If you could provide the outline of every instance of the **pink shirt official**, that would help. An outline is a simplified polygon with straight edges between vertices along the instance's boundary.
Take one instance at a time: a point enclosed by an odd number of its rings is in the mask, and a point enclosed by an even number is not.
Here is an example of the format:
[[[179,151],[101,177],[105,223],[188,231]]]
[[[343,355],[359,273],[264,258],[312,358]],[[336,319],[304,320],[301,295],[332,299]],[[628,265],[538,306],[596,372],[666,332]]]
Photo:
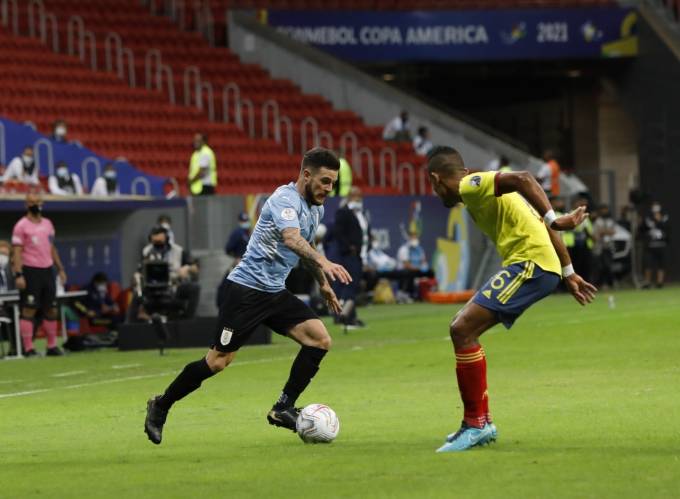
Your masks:
[[[22,246],[22,257],[23,265],[30,267],[41,268],[47,268],[52,267],[54,262],[52,258],[51,249],[55,234],[54,227],[50,220],[43,217],[39,223],[32,222],[25,215],[17,223],[14,227],[12,237],[12,245]]]

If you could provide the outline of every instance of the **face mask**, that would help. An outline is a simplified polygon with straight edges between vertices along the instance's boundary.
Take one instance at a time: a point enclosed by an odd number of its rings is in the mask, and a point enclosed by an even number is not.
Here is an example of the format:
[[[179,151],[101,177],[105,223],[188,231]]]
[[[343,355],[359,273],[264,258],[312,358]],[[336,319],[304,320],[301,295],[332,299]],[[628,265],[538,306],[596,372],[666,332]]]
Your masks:
[[[58,137],[62,138],[66,136],[67,132],[67,130],[65,126],[57,126],[55,129],[54,133],[56,137]]]
[[[419,240],[417,239],[410,239],[408,244],[412,247],[415,247],[419,245]]]
[[[250,222],[242,222],[238,225],[243,229],[249,229],[250,227]]]
[[[115,171],[111,170],[106,170],[103,175],[106,179],[115,180],[117,175]]]
[[[68,177],[69,172],[67,167],[61,167],[57,169],[57,176],[64,178]]]
[[[154,249],[155,249],[158,251],[162,251],[166,248],[166,244],[164,243],[154,242],[153,245]]]
[[[42,208],[40,205],[34,204],[36,205],[30,205],[28,208],[29,213],[33,214],[34,215],[40,215],[42,212]]]
[[[100,295],[106,295],[107,291],[107,285],[105,284],[98,284],[97,283],[96,288]]]
[[[347,204],[348,208],[354,211],[358,211],[362,210],[363,205],[361,201],[352,201]]]
[[[3,268],[7,266],[9,262],[9,256],[5,254],[0,254],[0,267],[4,267]]]
[[[28,166],[30,166],[32,165],[34,160],[33,156],[26,155],[22,155],[22,159],[24,163]]]
[[[166,222],[161,224],[160,223],[161,227],[162,227],[166,229],[166,230],[170,230],[170,224],[169,224]]]

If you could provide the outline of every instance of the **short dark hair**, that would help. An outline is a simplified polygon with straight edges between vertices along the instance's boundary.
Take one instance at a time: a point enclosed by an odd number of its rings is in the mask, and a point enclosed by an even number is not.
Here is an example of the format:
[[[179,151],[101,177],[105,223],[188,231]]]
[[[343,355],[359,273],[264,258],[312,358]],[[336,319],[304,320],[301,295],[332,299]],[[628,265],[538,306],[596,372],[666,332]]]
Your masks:
[[[99,282],[108,282],[108,277],[106,273],[104,272],[98,272],[93,275],[93,276],[91,280],[92,283]]]
[[[161,224],[163,221],[167,221],[170,225],[172,222],[172,221],[169,215],[168,215],[164,213],[162,214],[160,214],[157,219],[157,224]]]
[[[322,167],[325,167],[331,170],[338,171],[340,168],[340,163],[335,153],[328,149],[320,147],[316,147],[309,150],[304,154],[301,165],[301,169],[307,167],[316,170]]]
[[[160,225],[156,225],[151,228],[149,235],[149,238],[156,235],[160,234],[164,234],[166,237],[166,242],[169,238],[168,230],[164,227]]]
[[[463,160],[459,152],[452,147],[446,146],[436,146],[431,149],[427,156],[428,162],[428,173],[436,173],[440,175],[447,176],[458,170],[465,168]]]

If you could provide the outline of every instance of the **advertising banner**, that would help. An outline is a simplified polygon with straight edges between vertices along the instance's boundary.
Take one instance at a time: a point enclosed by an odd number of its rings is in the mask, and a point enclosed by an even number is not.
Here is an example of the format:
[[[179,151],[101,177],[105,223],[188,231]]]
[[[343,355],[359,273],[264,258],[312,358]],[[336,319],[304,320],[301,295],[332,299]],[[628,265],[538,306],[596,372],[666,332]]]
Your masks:
[[[315,46],[340,58],[360,62],[399,61],[449,61],[629,57],[637,55],[636,10],[612,6],[607,7],[572,9],[511,9],[468,11],[416,11],[412,12],[340,11],[301,11],[271,10],[267,12],[267,23],[278,31],[298,41]]]

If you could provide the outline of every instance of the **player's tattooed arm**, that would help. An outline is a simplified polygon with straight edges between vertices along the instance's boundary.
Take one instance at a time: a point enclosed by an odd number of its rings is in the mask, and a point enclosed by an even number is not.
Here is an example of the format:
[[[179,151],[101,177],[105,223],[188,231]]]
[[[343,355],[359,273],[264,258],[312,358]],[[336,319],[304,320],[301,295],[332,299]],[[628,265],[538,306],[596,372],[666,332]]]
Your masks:
[[[324,273],[320,267],[311,264],[305,260],[301,260],[302,265],[311,273],[319,284],[319,292],[324,299],[330,311],[336,314],[340,314],[342,311],[342,307],[335,293],[331,287]]]
[[[301,263],[304,268],[311,273],[314,278],[318,283],[321,288],[323,288],[329,285],[328,281],[324,273],[321,269],[320,266],[312,264],[308,260],[301,259]]]
[[[301,236],[299,228],[286,228],[281,232],[283,243],[303,260],[309,266],[318,268],[325,276],[328,280],[333,281],[338,280],[345,285],[353,280],[347,271],[343,266],[331,262],[318,252]]]
[[[545,192],[533,176],[529,172],[523,171],[518,172],[497,173],[494,180],[495,184],[495,192],[497,196],[513,192],[517,192],[521,194],[546,222],[549,228],[561,231],[568,230],[572,230],[583,222],[589,216],[584,207],[580,207],[567,214],[557,217],[555,215],[548,198]]]

